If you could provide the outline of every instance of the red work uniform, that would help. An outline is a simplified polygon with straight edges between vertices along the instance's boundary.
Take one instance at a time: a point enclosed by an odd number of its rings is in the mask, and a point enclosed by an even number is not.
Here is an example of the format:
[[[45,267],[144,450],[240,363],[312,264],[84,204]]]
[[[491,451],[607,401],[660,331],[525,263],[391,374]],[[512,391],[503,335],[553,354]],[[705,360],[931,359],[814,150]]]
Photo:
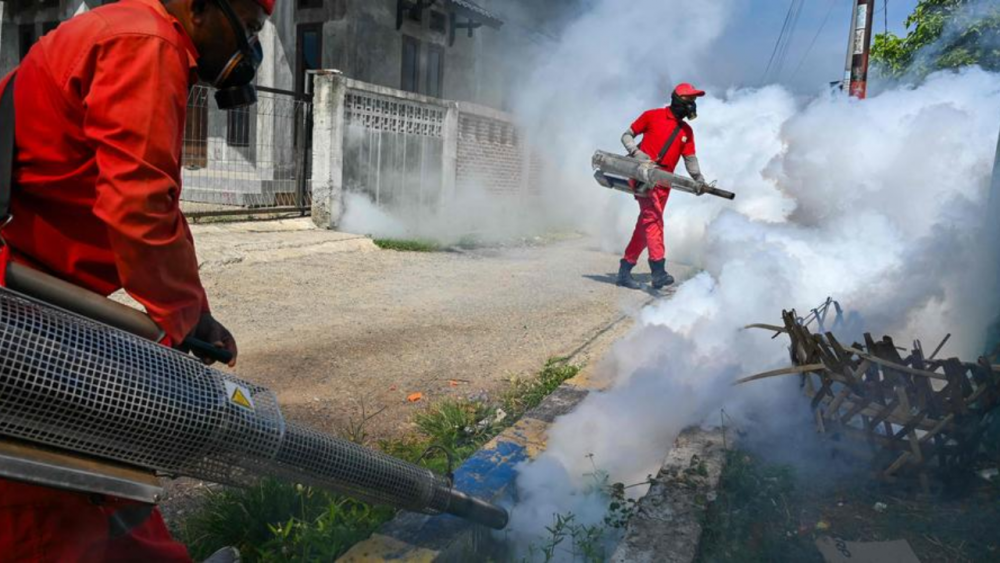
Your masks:
[[[3,231],[14,260],[105,295],[124,287],[165,331],[170,342],[178,342],[194,328],[208,304],[200,279],[192,237],[179,207],[181,182],[180,161],[188,91],[196,79],[197,50],[179,22],[165,10],[160,0],[125,0],[87,12],[64,23],[36,43],[16,71],[15,94],[17,152],[11,210],[14,219]],[[0,480],[0,561],[85,562],[110,561],[190,561],[186,549],[171,538],[158,511],[146,518],[141,505],[117,499],[62,491]]]
[[[645,111],[632,125],[631,129],[634,134],[643,136],[639,148],[654,160],[658,157],[665,145],[679,125],[681,129],[658,164],[669,172],[673,172],[682,156],[695,156],[695,144],[693,131],[689,124],[676,118],[670,107]],[[648,247],[648,258],[652,261],[659,261],[665,258],[663,214],[671,189],[663,187],[656,187],[647,192],[647,196],[636,196],[640,208],[640,212],[632,238],[625,251],[624,259],[632,264],[636,264],[643,250]]]

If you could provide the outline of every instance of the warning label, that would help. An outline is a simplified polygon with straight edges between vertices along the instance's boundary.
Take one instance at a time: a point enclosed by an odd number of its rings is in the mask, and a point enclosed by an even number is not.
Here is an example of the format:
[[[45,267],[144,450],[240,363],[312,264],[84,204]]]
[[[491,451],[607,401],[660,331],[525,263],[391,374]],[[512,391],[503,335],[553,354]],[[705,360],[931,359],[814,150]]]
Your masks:
[[[255,408],[253,402],[251,393],[248,388],[245,387],[230,381],[225,381],[226,394],[229,402],[243,408],[253,411]]]

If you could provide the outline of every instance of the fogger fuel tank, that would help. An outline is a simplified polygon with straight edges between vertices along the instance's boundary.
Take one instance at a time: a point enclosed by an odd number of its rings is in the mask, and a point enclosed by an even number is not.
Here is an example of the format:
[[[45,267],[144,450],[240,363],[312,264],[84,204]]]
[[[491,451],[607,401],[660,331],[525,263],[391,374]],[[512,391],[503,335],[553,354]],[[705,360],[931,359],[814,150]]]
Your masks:
[[[266,475],[298,483],[332,490],[366,501],[429,514],[449,513],[499,530],[506,526],[508,514],[502,509],[454,490],[447,480],[425,468],[285,421],[273,392],[209,368],[193,358],[141,338],[0,288],[0,437],[176,476],[187,476],[213,482],[246,485]],[[0,475],[17,476],[4,471],[4,461],[0,456]]]

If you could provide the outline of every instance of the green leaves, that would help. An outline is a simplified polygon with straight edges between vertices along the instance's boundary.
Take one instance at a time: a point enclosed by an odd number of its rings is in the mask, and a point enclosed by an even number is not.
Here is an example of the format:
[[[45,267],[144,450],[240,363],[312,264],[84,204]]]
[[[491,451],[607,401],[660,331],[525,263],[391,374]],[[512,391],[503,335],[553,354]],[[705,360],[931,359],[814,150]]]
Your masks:
[[[872,58],[878,70],[884,77],[899,78],[910,75],[921,78],[934,71],[959,68],[972,65],[979,65],[988,70],[1000,71],[1000,6],[978,0],[921,0],[906,22],[909,32],[902,38],[890,33],[876,35],[872,47]]]

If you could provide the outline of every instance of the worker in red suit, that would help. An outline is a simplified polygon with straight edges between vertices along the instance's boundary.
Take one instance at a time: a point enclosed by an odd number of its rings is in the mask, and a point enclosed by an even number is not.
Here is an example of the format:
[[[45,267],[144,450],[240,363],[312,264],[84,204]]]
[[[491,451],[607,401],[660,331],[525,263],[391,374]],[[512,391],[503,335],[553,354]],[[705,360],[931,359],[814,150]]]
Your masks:
[[[262,53],[256,36],[273,10],[275,0],[121,0],[70,19],[39,40],[18,68],[0,82],[0,92],[13,87],[16,147],[8,217],[1,217],[3,245],[0,264],[12,260],[105,295],[124,288],[166,333],[165,345],[179,345],[188,335],[229,350],[235,359],[238,347],[228,330],[212,317],[200,279],[193,240],[180,208],[182,142],[189,90],[199,79],[217,89],[216,100],[223,110],[247,105],[257,100],[253,82]],[[174,542],[154,507],[105,496],[83,494],[0,480],[0,562],[190,561],[184,545]]]
[[[645,111],[622,136],[622,141],[630,156],[643,160],[653,160],[660,166],[672,173],[683,155],[687,171],[695,181],[705,183],[696,155],[693,128],[683,120],[697,118],[696,99],[706,94],[687,83],[679,84],[672,94],[671,104],[667,107]],[[665,269],[664,225],[663,218],[664,209],[670,194],[669,187],[655,186],[636,195],[640,211],[633,235],[621,261],[616,283],[621,286],[637,290],[640,286],[632,276],[631,272],[643,251],[648,248],[648,256],[654,289],[660,289],[673,283],[674,279]],[[640,134],[643,140],[637,147],[635,138]]]

